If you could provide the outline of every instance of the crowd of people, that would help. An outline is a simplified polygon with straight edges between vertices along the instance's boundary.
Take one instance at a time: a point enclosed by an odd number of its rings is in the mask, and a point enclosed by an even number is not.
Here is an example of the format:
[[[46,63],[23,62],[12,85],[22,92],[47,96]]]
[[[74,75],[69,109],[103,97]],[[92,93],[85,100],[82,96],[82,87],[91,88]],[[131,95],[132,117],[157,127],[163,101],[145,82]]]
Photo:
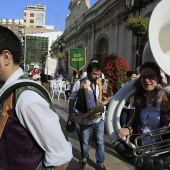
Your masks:
[[[19,170],[24,169],[26,170],[35,169],[39,166],[46,167],[52,167],[56,170],[65,170],[72,158],[72,145],[66,138],[60,124],[58,115],[57,115],[46,97],[42,96],[36,88],[30,90],[26,87],[19,89],[18,99],[15,98],[17,90],[12,92],[3,102],[0,106],[3,111],[3,116],[0,117],[1,126],[0,127],[0,166],[3,169],[9,169],[9,167]],[[72,88],[69,79],[66,79],[66,94],[69,99],[69,111],[68,120],[72,123],[78,123],[80,130],[80,140],[82,147],[82,157],[79,162],[80,167],[84,168],[88,162],[90,156],[88,150],[90,137],[92,134],[96,147],[96,170],[107,170],[104,165],[105,157],[105,153],[104,132],[106,107],[102,107],[95,111],[95,109],[103,100],[103,96],[102,92],[103,86],[101,79],[105,79],[101,66],[96,58],[92,58],[87,67],[87,71],[81,74],[75,74],[76,81],[73,81]],[[146,62],[141,67],[136,70],[138,72],[130,71],[127,72],[127,81],[121,88],[127,83],[136,79],[134,86],[136,89],[134,97],[128,100],[123,109],[126,109],[126,113],[121,114],[126,114],[126,118],[122,117],[121,128],[118,132],[118,138],[121,140],[127,139],[133,142],[137,134],[145,134],[161,127],[169,125],[170,121],[170,95],[161,87],[162,81],[161,71],[157,64],[150,62]],[[11,30],[0,25],[0,81],[3,82],[2,91],[11,83],[23,77],[24,73],[19,65],[21,58],[22,49],[19,40]],[[50,82],[53,78],[46,74],[44,69],[40,70],[36,68],[28,75],[35,81],[39,81],[47,90],[50,95]],[[143,140],[143,144],[150,144],[154,139],[149,137]],[[89,116],[84,120],[84,115],[93,110],[93,116]],[[57,80],[63,81],[63,76],[59,74]],[[160,141],[160,137],[155,137],[154,141]],[[132,109],[130,113],[127,112],[128,109]],[[14,105],[11,101],[15,100]],[[10,107],[7,105],[11,102]]]
[[[32,79],[43,86],[48,92],[51,96],[52,95],[52,91],[51,82],[53,80],[60,81],[64,81],[65,83],[65,93],[67,100],[69,97],[69,93],[71,88],[71,84],[70,79],[66,78],[65,79],[61,73],[59,74],[54,74],[58,76],[53,76],[46,74],[45,73],[45,68],[40,69],[36,67],[31,71],[26,72],[28,73],[24,73],[26,74]]]

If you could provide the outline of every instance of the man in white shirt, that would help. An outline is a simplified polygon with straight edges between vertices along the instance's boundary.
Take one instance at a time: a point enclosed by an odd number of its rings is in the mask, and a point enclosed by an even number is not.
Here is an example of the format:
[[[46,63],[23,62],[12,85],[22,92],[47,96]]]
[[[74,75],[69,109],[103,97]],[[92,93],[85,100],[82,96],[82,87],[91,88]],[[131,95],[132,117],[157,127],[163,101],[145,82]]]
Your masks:
[[[50,109],[49,103],[36,92],[31,90],[25,90],[20,94],[18,99],[14,105],[15,98],[11,95],[0,105],[1,112],[0,121],[0,165],[1,169],[7,169],[11,168],[19,170],[26,170],[35,169],[39,167],[41,160],[46,167],[54,167],[54,170],[65,170],[67,167],[69,162],[72,158],[72,148],[71,144],[67,141],[61,129],[58,116],[55,112]],[[6,87],[10,84],[16,81],[19,77],[23,75],[23,70],[19,66],[21,58],[22,51],[20,42],[18,38],[12,31],[5,27],[0,26],[0,81],[4,83],[3,87],[0,90],[0,95]],[[11,96],[12,96],[11,101],[12,105],[8,102]]]
[[[97,63],[90,63],[87,68],[87,77],[76,82],[73,87],[72,91],[69,97],[70,101],[69,106],[69,117],[68,117],[71,122],[74,122],[74,105],[76,100],[76,106],[75,106],[78,112],[77,118],[80,126],[80,133],[82,141],[83,154],[83,158],[80,162],[80,166],[83,167],[88,163],[88,156],[89,158],[88,149],[88,145],[91,132],[93,131],[96,145],[96,158],[97,170],[106,170],[104,165],[104,158],[105,160],[104,151],[104,121],[105,113],[103,109],[101,109],[101,114],[97,114],[92,117],[96,117],[95,118],[86,122],[83,122],[82,115],[90,110],[94,108],[100,103],[102,102],[102,84],[98,80],[101,74],[101,68],[99,64]]]

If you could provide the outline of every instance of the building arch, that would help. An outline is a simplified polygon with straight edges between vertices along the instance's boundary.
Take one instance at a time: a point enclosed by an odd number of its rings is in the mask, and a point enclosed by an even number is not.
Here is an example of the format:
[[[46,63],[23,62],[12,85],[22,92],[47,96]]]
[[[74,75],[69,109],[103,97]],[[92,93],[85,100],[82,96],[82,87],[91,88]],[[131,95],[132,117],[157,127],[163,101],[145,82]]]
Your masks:
[[[103,61],[104,57],[108,55],[109,49],[109,39],[107,35],[106,34],[102,34],[104,35],[99,36],[96,42],[95,49],[95,55],[99,60],[100,63]]]

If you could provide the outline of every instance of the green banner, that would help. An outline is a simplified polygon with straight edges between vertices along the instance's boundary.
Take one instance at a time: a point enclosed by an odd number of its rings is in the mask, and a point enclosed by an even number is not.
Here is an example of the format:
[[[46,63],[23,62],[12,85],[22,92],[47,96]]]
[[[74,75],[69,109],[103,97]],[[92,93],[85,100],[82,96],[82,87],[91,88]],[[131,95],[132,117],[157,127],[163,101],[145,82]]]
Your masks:
[[[34,68],[34,65],[32,64],[30,64],[29,69],[31,72]]]
[[[86,65],[86,48],[72,48],[74,49],[69,49],[68,52],[68,58],[69,56],[68,63],[69,67],[70,67],[74,70],[78,72],[83,69]]]

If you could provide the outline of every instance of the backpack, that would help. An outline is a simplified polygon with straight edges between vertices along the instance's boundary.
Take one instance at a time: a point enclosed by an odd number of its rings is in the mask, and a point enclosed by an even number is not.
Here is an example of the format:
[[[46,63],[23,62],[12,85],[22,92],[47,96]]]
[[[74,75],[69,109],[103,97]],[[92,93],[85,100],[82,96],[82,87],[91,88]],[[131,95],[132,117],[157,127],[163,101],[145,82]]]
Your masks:
[[[10,84],[1,92],[0,97],[0,101],[1,103],[7,99],[11,94],[12,93],[14,93],[14,104],[16,104],[19,97],[22,92],[26,90],[31,90],[36,92],[48,102],[50,106],[50,109],[54,111],[55,113],[55,110],[53,106],[52,105],[52,101],[50,96],[48,92],[44,87],[32,80],[26,75],[24,75],[20,77],[19,80],[16,81]],[[42,161],[41,161],[36,170],[51,170],[54,168],[50,167],[45,167],[45,166]],[[66,139],[68,140],[68,137],[64,128],[61,126],[63,134],[64,134]]]

